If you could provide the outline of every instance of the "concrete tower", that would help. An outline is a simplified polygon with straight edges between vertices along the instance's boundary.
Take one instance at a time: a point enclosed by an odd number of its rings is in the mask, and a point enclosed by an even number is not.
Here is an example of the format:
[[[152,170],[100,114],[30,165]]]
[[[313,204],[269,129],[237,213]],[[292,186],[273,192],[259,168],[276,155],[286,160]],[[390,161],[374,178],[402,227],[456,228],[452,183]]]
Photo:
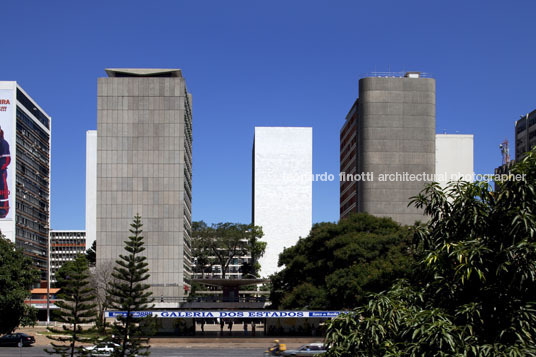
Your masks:
[[[108,78],[98,78],[97,203],[96,223],[97,241],[97,263],[117,259],[123,252],[124,242],[129,235],[129,226],[134,215],[140,214],[142,218],[146,252],[151,276],[148,282],[156,299],[157,307],[178,307],[180,298],[188,294],[191,275],[191,245],[192,129],[192,99],[180,69],[107,69]]]
[[[374,172],[374,181],[359,181],[349,184],[341,181],[341,219],[353,212],[366,212],[378,216],[388,216],[403,224],[412,224],[417,220],[424,220],[422,212],[412,207],[408,207],[409,198],[417,194],[426,182],[422,180],[407,180],[413,174],[435,174],[435,80],[431,78],[424,78],[417,72],[411,72],[399,77],[372,77],[362,78],[359,82],[359,98],[354,104],[341,131],[341,172],[352,169],[359,173]],[[380,181],[382,173],[384,178],[392,174],[387,181]],[[396,174],[402,175],[397,178]]]

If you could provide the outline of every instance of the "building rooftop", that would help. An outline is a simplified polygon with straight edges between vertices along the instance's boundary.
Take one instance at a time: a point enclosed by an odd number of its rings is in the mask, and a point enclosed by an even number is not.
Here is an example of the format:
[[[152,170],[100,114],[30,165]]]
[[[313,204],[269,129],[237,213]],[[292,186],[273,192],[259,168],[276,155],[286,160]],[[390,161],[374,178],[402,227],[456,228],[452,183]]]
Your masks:
[[[182,73],[180,69],[169,69],[147,68],[106,68],[105,71],[109,77],[182,77]]]

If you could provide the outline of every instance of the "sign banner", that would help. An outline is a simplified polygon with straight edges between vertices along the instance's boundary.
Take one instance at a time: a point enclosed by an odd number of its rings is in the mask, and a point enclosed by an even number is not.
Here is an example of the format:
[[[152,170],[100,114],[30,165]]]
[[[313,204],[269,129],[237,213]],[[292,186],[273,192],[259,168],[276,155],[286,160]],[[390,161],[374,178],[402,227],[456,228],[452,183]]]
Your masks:
[[[16,136],[15,121],[16,102],[15,91],[11,89],[1,89],[0,92],[0,221],[12,220],[15,207],[15,161],[14,163],[16,149],[15,140]]]
[[[252,311],[222,311],[182,310],[180,311],[136,311],[131,314],[136,318],[140,318],[148,316],[151,316],[159,318],[245,318],[249,319],[272,318],[335,318],[344,311],[266,311],[262,310]],[[107,318],[122,316],[126,316],[126,312],[116,311],[109,311],[105,313]]]

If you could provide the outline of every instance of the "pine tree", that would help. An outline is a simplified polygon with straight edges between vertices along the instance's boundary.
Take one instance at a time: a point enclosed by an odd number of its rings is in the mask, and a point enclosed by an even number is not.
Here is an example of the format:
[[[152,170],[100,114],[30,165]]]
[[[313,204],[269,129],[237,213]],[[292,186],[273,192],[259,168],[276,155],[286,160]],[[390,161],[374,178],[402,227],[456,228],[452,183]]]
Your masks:
[[[57,328],[48,328],[49,331],[62,336],[46,336],[50,339],[61,343],[56,343],[52,342],[53,350],[44,349],[48,354],[57,354],[63,356],[77,356],[86,355],[80,343],[84,343],[93,342],[94,338],[87,336],[93,332],[93,328],[87,329],[83,329],[81,325],[95,322],[95,309],[93,289],[89,285],[89,274],[88,263],[85,257],[80,255],[73,261],[65,263],[56,275],[58,285],[61,289],[56,304],[60,309],[55,311],[54,316],[55,320],[63,324],[61,329]]]
[[[129,240],[125,241],[125,250],[129,253],[125,255],[120,255],[113,272],[114,281],[110,283],[108,291],[110,298],[110,308],[125,313],[118,317],[111,329],[112,341],[120,345],[112,355],[122,357],[126,356],[143,355],[150,355],[146,327],[155,321],[150,317],[141,318],[134,316],[133,312],[147,310],[152,308],[152,293],[148,290],[150,286],[144,283],[149,277],[146,259],[141,253],[145,250],[143,241],[141,217],[136,215],[131,226]]]
[[[88,262],[91,267],[94,267],[96,264],[96,241],[93,241],[93,242],[90,248],[88,249],[87,250],[85,255]]]

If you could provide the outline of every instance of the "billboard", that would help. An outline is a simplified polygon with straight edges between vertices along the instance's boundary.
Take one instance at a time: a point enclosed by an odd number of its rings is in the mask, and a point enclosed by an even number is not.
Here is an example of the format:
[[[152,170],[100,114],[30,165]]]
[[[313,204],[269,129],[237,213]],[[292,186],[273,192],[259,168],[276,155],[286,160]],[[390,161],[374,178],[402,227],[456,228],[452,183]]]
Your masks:
[[[16,172],[15,168],[16,132],[15,120],[16,108],[15,89],[0,89],[0,221],[12,221],[14,216],[16,191],[15,182]]]

